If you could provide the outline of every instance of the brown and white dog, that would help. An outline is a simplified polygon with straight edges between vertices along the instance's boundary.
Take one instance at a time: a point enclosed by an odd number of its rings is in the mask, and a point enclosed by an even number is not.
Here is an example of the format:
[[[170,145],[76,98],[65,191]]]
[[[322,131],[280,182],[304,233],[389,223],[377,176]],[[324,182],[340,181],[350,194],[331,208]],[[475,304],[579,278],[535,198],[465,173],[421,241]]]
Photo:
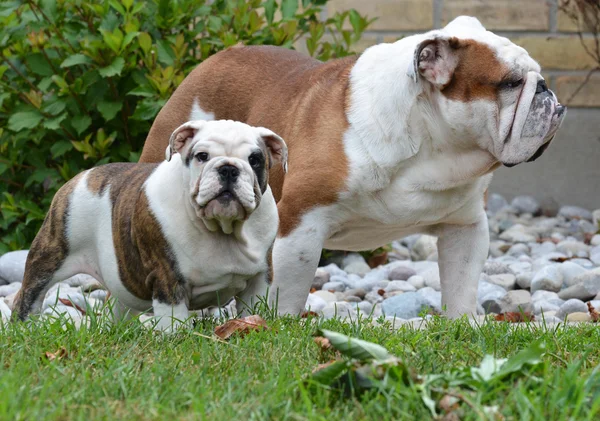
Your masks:
[[[115,306],[113,311],[121,310],[123,305],[135,311],[153,310],[160,330],[172,330],[188,318],[188,311],[225,303],[235,295],[239,311],[266,293],[269,279],[270,252],[277,233],[278,220],[276,204],[268,183],[268,170],[273,163],[286,164],[287,149],[284,141],[270,130],[231,121],[190,121],[177,128],[170,137],[166,161],[160,164],[108,164],[80,173],[58,191],[40,231],[33,242],[27,260],[23,283],[15,303],[15,312],[21,320],[40,308],[45,294],[53,284],[78,273],[87,273],[102,282],[121,305]],[[180,159],[170,159],[173,152],[179,153]]]
[[[493,171],[501,165],[511,166],[538,158],[553,138],[565,115],[565,109],[548,89],[537,64],[524,49],[488,31],[475,18],[459,17],[442,29],[408,37],[394,43],[372,46],[361,55],[322,63],[293,51],[275,47],[234,47],[217,54],[200,64],[184,81],[158,115],[145,144],[141,161],[150,162],[161,160],[171,130],[189,118],[215,119],[228,118],[270,128],[285,138],[289,148],[289,174],[276,167],[271,172],[271,186],[278,204],[280,227],[273,251],[274,279],[270,300],[278,296],[279,313],[299,313],[303,308],[323,247],[349,251],[372,249],[409,234],[420,232],[437,235],[443,306],[450,317],[476,312],[477,281],[488,253],[489,233],[482,200]]]

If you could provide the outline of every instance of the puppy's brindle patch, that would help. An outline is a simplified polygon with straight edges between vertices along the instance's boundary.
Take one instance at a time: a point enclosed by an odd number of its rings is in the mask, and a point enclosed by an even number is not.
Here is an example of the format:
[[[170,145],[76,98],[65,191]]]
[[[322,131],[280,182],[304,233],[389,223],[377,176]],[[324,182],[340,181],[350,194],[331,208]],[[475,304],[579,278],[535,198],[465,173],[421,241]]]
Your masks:
[[[119,176],[112,179],[110,190],[112,208],[113,239],[121,281],[128,291],[137,297],[145,300],[156,299],[161,303],[176,304],[185,298],[184,281],[172,251],[163,234],[160,225],[151,211],[142,186],[158,165],[152,164],[134,168],[134,164],[113,164],[121,166]],[[111,173],[110,164],[97,169],[103,170],[107,175]]]
[[[48,285],[52,280],[54,273],[58,271],[69,254],[69,247],[66,230],[69,212],[70,198],[73,191],[81,179],[83,174],[78,174],[58,191],[53,199],[50,210],[46,216],[38,234],[32,243],[27,259],[22,287],[16,297],[14,308],[14,315],[23,321],[31,310],[35,302],[45,290]]]
[[[151,211],[142,186],[155,169],[158,164],[145,164],[141,166],[131,163],[120,163],[102,166],[88,171],[86,179],[88,190],[96,195],[102,195],[109,191],[112,208],[112,220],[113,242],[119,269],[119,276],[122,283],[131,294],[143,300],[155,299],[162,303],[173,305],[181,302],[186,296],[183,279],[172,251],[163,234],[160,225]],[[31,310],[34,303],[44,291],[69,254],[70,250],[67,234],[67,224],[69,213],[71,195],[85,173],[81,173],[66,184],[58,191],[39,233],[32,244],[28,257],[23,285],[16,299],[15,310],[20,319],[25,319]]]

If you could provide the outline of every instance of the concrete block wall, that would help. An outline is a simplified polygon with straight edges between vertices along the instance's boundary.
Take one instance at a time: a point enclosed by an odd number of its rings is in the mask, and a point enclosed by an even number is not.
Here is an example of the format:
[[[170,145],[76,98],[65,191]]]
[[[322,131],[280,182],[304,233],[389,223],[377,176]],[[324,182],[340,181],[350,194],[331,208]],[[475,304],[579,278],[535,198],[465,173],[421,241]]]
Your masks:
[[[550,87],[556,92],[559,98],[570,98],[583,81],[595,64],[585,51],[577,34],[577,26],[562,12],[558,10],[558,0],[329,0],[327,10],[328,14],[353,8],[368,16],[377,18],[356,48],[360,51],[379,42],[392,42],[400,37],[442,27],[454,18],[461,15],[469,15],[477,17],[486,28],[509,38],[514,42],[528,50],[531,56],[540,63]],[[582,107],[600,107],[600,73],[592,76],[586,88],[581,90],[568,105]],[[590,47],[594,41],[591,34],[584,34],[584,40]]]
[[[569,99],[595,65],[586,53],[577,34],[577,28],[566,15],[558,10],[558,0],[329,0],[326,14],[353,8],[366,15],[378,18],[367,31],[357,48],[357,52],[380,42],[393,42],[401,37],[441,27],[459,15],[469,15],[477,17],[488,29],[507,37],[528,50],[531,56],[539,62],[542,67],[544,76],[563,103]],[[547,205],[576,205],[594,209],[600,208],[600,72],[593,74],[586,86],[568,103],[569,109],[565,122],[553,144],[542,158],[533,163],[523,164],[511,169],[503,168],[497,171],[490,189],[510,198],[520,194],[531,194]],[[590,45],[593,41],[592,34],[583,34],[584,41]]]

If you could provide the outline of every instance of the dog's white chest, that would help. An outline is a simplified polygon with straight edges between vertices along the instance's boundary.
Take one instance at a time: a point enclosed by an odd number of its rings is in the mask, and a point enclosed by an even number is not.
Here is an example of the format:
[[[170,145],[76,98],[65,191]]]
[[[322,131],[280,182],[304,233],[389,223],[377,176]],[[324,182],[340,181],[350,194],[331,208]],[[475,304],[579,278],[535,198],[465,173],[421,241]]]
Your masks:
[[[326,242],[325,247],[334,249],[355,250],[372,249],[411,234],[419,232],[426,232],[428,228],[441,223],[450,223],[467,224],[475,221],[482,206],[482,195],[488,180],[480,181],[440,191],[415,190],[411,184],[410,179],[398,177],[385,189],[364,195],[349,198],[340,204],[344,217],[335,231]]]

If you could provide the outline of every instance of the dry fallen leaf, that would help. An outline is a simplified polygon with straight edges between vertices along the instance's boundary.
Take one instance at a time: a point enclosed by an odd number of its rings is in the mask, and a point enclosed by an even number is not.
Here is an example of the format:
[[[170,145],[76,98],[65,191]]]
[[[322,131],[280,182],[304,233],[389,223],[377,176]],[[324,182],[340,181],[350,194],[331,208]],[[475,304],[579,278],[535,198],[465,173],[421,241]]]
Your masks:
[[[49,352],[45,352],[44,355],[45,357],[48,361],[59,360],[63,359],[68,357],[68,353],[66,349],[62,346],[60,349],[53,353]]]
[[[319,314],[313,311],[305,311],[301,314],[301,318],[318,317],[319,317]]]
[[[559,239],[548,237],[543,237],[545,238],[540,238],[536,241],[539,243],[543,243],[548,241],[550,242],[554,242],[552,243],[557,244],[561,241]]]
[[[258,315],[252,315],[239,319],[231,319],[224,324],[215,328],[214,333],[222,339],[227,339],[236,333],[242,336],[252,331],[262,330],[267,328],[267,322]]]
[[[383,252],[383,253],[371,256],[368,261],[368,264],[370,268],[375,268],[386,263],[387,263],[388,258],[388,254],[387,252]]]
[[[67,306],[75,308],[79,311],[84,315],[86,315],[86,310],[82,308],[78,305],[75,303],[74,303],[67,299],[62,298],[58,298],[59,301],[63,304]]]
[[[385,290],[384,289],[380,289],[377,291],[378,295],[383,296],[385,294]]]
[[[569,260],[571,260],[571,258],[567,257],[556,257],[558,258],[553,258],[549,260],[551,261],[561,263],[565,262]]]
[[[590,314],[593,323],[594,322],[598,322],[600,319],[600,315],[591,303],[592,302],[587,302],[588,310]]]
[[[334,359],[333,359],[329,361],[328,362],[320,364],[312,370],[312,373],[318,372],[318,371],[331,365],[339,361],[340,360]]]
[[[310,293],[313,293],[317,291],[317,289],[313,287],[310,289]]]
[[[313,339],[314,342],[319,346],[322,351],[325,351],[331,348],[331,344],[329,340],[329,339],[319,336]]]
[[[530,322],[535,320],[535,316],[529,312],[508,312],[506,313],[502,313],[495,316],[495,321],[504,321],[510,323]]]

